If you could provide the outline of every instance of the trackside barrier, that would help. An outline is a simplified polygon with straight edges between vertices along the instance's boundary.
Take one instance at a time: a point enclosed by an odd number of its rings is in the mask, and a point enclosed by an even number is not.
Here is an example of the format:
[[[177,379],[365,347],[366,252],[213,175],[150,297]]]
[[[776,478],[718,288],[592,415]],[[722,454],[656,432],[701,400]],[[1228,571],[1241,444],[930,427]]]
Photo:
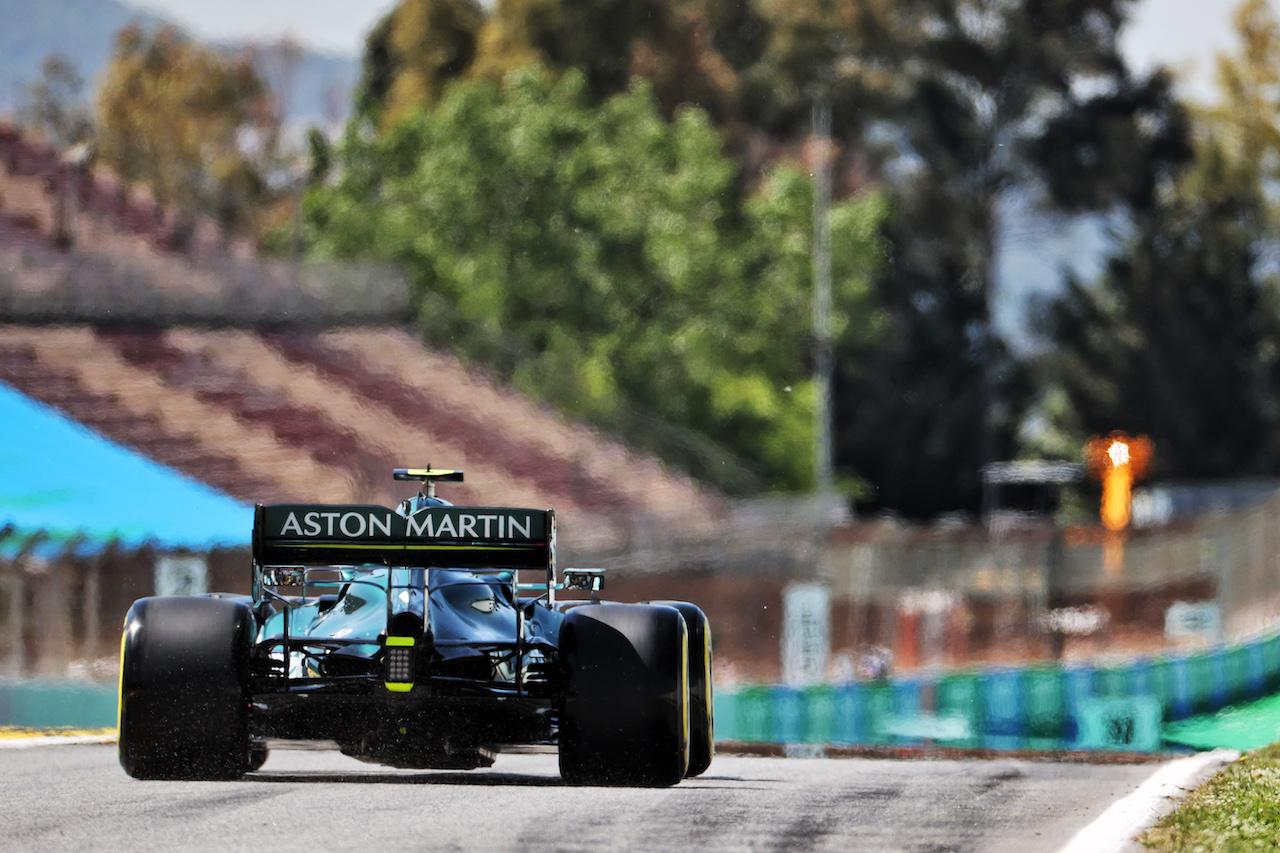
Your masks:
[[[1100,664],[1040,662],[1025,665],[916,672],[886,679],[794,687],[748,685],[716,687],[716,730],[719,740],[770,744],[929,746],[1007,750],[1101,750],[1151,752],[1161,749],[1161,728],[1165,724],[1280,692],[1280,636],[1279,632],[1236,644]]]
[[[981,737],[985,726],[980,699],[978,675],[967,672],[956,672],[940,677],[935,689],[936,713],[940,718],[951,721],[953,730],[949,736],[938,740],[938,745],[957,748],[975,748],[981,746]]]
[[[1013,749],[1018,747],[1026,732],[1026,710],[1023,698],[1023,672],[1019,669],[1011,668],[1007,669],[1001,668],[987,671],[980,676],[980,693],[985,726],[983,746],[995,749]]]
[[[91,729],[116,727],[117,689],[115,685],[109,685],[60,681],[24,681],[0,681],[0,726],[41,729],[64,728]]]
[[[1280,692],[1280,636],[1279,632],[1241,643],[1188,653],[1173,653],[1107,665],[1036,663],[1022,666],[923,672],[873,681],[813,685],[801,688],[764,685],[717,685],[715,693],[716,732],[719,740],[774,744],[924,746],[967,748],[1048,750],[1072,749],[1158,751],[1160,725]],[[39,728],[107,728],[116,725],[116,685],[47,680],[0,680],[0,726]]]
[[[866,742],[868,737],[867,702],[867,689],[865,685],[853,683],[833,688],[833,711],[834,715],[832,743],[856,744]]]
[[[1063,674],[1059,667],[1032,666],[1025,670],[1023,680],[1027,746],[1032,749],[1052,749],[1062,737],[1066,709]]]

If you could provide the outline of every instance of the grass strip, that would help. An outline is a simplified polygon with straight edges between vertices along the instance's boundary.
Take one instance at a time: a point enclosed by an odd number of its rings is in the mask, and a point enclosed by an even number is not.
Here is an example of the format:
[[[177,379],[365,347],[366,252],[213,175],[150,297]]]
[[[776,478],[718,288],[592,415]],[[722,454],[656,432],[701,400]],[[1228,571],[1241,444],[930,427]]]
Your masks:
[[[1275,851],[1280,844],[1280,742],[1247,753],[1187,796],[1178,807],[1136,840],[1147,849],[1157,851]]]

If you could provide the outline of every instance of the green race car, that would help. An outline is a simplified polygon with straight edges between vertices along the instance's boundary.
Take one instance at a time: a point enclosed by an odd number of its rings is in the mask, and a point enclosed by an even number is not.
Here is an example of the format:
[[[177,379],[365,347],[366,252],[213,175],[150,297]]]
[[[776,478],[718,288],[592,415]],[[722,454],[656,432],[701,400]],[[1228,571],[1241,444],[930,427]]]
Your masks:
[[[356,758],[400,767],[466,769],[488,766],[504,747],[539,745],[558,748],[560,772],[569,783],[665,786],[706,771],[713,754],[710,627],[701,609],[687,602],[605,603],[599,600],[603,569],[556,569],[555,511],[499,507],[457,507],[435,496],[435,482],[462,480],[462,471],[396,469],[396,479],[421,481],[422,491],[395,510],[371,505],[257,505],[255,512],[251,594],[140,598],[128,611],[122,640],[119,758],[127,773],[138,778],[237,778],[262,766],[270,739],[324,740]],[[579,590],[578,601],[559,600],[564,590]]]

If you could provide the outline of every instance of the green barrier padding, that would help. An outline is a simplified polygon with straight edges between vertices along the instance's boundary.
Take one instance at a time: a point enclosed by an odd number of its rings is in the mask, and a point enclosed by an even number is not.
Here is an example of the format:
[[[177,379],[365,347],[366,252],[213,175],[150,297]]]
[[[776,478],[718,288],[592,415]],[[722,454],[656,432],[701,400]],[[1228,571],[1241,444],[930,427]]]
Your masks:
[[[1219,710],[1231,703],[1227,675],[1228,671],[1227,650],[1223,648],[1217,648],[1208,653],[1212,663],[1212,690],[1210,710],[1215,711]]]
[[[789,687],[774,687],[770,694],[772,724],[768,740],[773,743],[794,744],[801,743],[803,739],[804,715],[802,696],[799,690]]]
[[[855,745],[866,742],[868,737],[867,704],[867,691],[864,685],[856,683],[849,683],[841,686],[834,692],[835,728],[833,736],[835,744]]]
[[[892,688],[887,681],[878,681],[868,686],[866,696],[867,728],[867,743],[878,745],[890,744],[896,741],[892,728],[894,714]]]
[[[1262,643],[1255,641],[1248,644],[1246,649],[1247,655],[1249,694],[1250,698],[1258,698],[1266,695],[1266,687],[1267,675],[1264,661]]]
[[[771,708],[769,688],[758,685],[751,685],[738,690],[735,697],[736,713],[735,725],[736,739],[748,742],[769,742],[771,733]]]
[[[1193,713],[1203,713],[1218,709],[1215,699],[1216,690],[1215,677],[1215,662],[1209,653],[1198,652],[1189,656],[1187,660],[1191,704]]]
[[[1063,669],[1064,714],[1063,738],[1067,745],[1073,747],[1079,744],[1081,707],[1094,697],[1094,669],[1086,664],[1074,664]]]
[[[1056,666],[1028,667],[1023,676],[1024,705],[1026,716],[1026,745],[1032,749],[1054,749],[1061,748],[1065,718],[1065,695],[1063,686],[1062,669]]]
[[[1148,695],[1154,696],[1159,702],[1161,706],[1163,718],[1169,719],[1173,700],[1173,676],[1171,662],[1165,658],[1156,658],[1149,661],[1147,669],[1146,687]]]
[[[1026,718],[1023,702],[1022,670],[1014,668],[1003,668],[986,671],[980,675],[979,680],[986,734],[990,736],[1007,737],[1021,737],[1025,735]]]
[[[896,683],[893,688],[893,715],[884,725],[885,733],[893,736],[897,745],[922,746],[933,744],[950,745],[968,741],[976,741],[977,729],[970,716],[950,711],[942,702],[948,695],[929,678],[921,679],[912,678]]]
[[[1150,678],[1151,660],[1147,658],[1139,658],[1132,661],[1127,668],[1128,676],[1125,695],[1149,695],[1153,692],[1150,685]]]
[[[1172,719],[1181,719],[1189,716],[1194,713],[1189,659],[1185,656],[1179,655],[1170,659],[1170,666],[1172,689],[1171,705],[1165,717]]]
[[[1230,647],[1224,651],[1222,659],[1225,688],[1225,704],[1237,703],[1254,697],[1251,693],[1251,680],[1247,646],[1240,645]]]
[[[50,681],[18,681],[0,683],[0,725],[39,729],[52,728],[71,728],[84,729],[113,728],[116,724],[117,690],[114,685],[84,684]]]
[[[802,702],[805,710],[802,742],[810,744],[826,744],[835,742],[837,727],[837,710],[834,689],[828,685],[816,685],[803,689],[802,694]]]
[[[1128,667],[1123,665],[1113,665],[1096,668],[1094,675],[1094,694],[1100,698],[1123,698],[1129,695],[1128,687],[1130,678],[1130,673]]]
[[[716,685],[713,691],[713,712],[716,741],[732,741],[742,739],[739,733],[737,693],[724,686]]]
[[[957,673],[941,677],[935,689],[937,716],[947,719],[960,721],[962,729],[958,736],[938,738],[938,743],[943,746],[959,748],[977,748],[981,743],[981,734],[983,730],[983,720],[978,676],[973,673]]]
[[[1155,751],[1163,741],[1201,748],[1252,748],[1280,737],[1280,695],[1215,714],[1229,701],[1236,706],[1269,690],[1280,690],[1280,634],[1229,647],[1141,659],[1096,669],[1087,664],[1041,663],[976,672],[962,670],[940,676],[906,677],[834,685],[818,684],[801,689],[755,685],[717,691],[715,709],[719,739],[765,743],[872,745],[939,745],[958,748],[1014,748]],[[0,725],[100,727],[114,724],[114,690],[77,699],[76,688],[61,684],[57,696],[28,690],[18,693],[0,683]]]
[[[1000,750],[1019,749],[1023,747],[1026,730],[1026,717],[1024,705],[1023,672],[1016,668],[1000,668],[983,672],[979,679],[985,725],[982,734],[982,745],[988,748]]]
[[[932,715],[926,715],[923,683],[917,678],[906,678],[891,682],[892,702],[892,718],[886,723],[887,731],[894,735],[895,741],[898,745],[918,746],[923,745],[926,740],[933,739],[935,726]]]
[[[1153,752],[1160,748],[1161,734],[1161,713],[1159,701],[1154,696],[1135,696],[1120,698],[1097,698],[1084,701],[1080,708],[1080,731],[1078,743],[1081,749]]]
[[[1264,670],[1266,677],[1264,690],[1271,691],[1280,688],[1280,635],[1264,639],[1261,643],[1261,652]]]

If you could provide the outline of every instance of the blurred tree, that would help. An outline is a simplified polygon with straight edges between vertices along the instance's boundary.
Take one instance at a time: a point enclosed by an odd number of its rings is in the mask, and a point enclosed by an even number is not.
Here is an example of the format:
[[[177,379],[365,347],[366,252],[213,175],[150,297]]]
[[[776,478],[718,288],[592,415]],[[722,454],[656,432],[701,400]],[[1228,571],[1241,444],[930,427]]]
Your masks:
[[[780,167],[760,194],[744,204],[737,192],[737,170],[721,152],[722,139],[701,111],[681,110],[671,124],[663,119],[648,88],[640,85],[597,106],[583,75],[521,72],[498,84],[480,81],[453,84],[433,111],[418,111],[377,139],[352,131],[338,155],[339,179],[332,188],[317,188],[308,196],[308,215],[321,254],[381,257],[400,262],[417,283],[427,338],[499,369],[519,386],[602,425],[636,435],[639,421],[658,419],[696,444],[723,446],[776,489],[811,484],[812,391],[805,354],[810,332],[811,184],[799,171]],[[883,213],[877,196],[864,196],[840,205],[833,218],[842,251],[836,256],[838,327],[848,339],[875,336],[875,316],[867,301],[867,278],[878,261],[875,233]]]
[[[559,73],[574,67],[585,74],[592,97],[599,101],[624,90],[635,75],[648,81],[668,116],[683,104],[702,107],[720,124],[788,139],[805,131],[815,87],[823,85],[846,94],[853,105],[855,92],[876,88],[867,79],[874,63],[853,58],[872,55],[867,42],[883,35],[883,20],[894,6],[892,0],[842,0],[838,2],[774,3],[751,0],[586,0],[499,0],[483,30],[477,73],[499,81],[509,71],[537,62]],[[852,81],[868,84],[859,91]]]
[[[491,23],[496,33],[486,37],[486,46],[510,52],[508,57],[490,55],[485,60],[502,73],[524,65],[532,55],[555,71],[577,69],[584,75],[589,92],[598,101],[627,89],[630,78],[633,47],[638,40],[661,33],[669,27],[669,10],[661,0],[498,0]]]
[[[877,490],[866,506],[925,516],[953,509],[979,509],[981,465],[1014,455],[1016,434],[1032,388],[1027,374],[992,328],[991,308],[1005,215],[1013,206],[1050,211],[1112,210],[1153,204],[1153,174],[1186,155],[1185,130],[1165,77],[1136,80],[1127,70],[1117,40],[1129,0],[1028,0],[901,0],[885,11],[846,20],[873,29],[849,42],[867,46],[870,57],[832,56],[836,64],[854,61],[870,72],[844,78],[857,90],[879,86],[864,98],[880,112],[861,126],[894,205],[885,230],[894,258],[878,282],[880,299],[889,315],[888,343],[874,354],[874,369],[836,381],[837,461],[867,475]],[[896,71],[886,79],[877,69]]]
[[[1197,159],[1182,188],[1185,195],[1220,200],[1244,195],[1257,197],[1261,212],[1269,217],[1272,225],[1280,224],[1280,198],[1262,190],[1280,180],[1280,25],[1266,0],[1245,0],[1234,13],[1234,27],[1240,42],[1240,53],[1217,55],[1217,100],[1207,107],[1198,107]]]
[[[84,81],[73,63],[62,56],[54,54],[44,59],[40,79],[26,87],[27,102],[19,117],[24,124],[40,129],[59,150],[65,151],[75,145],[89,142],[93,132],[93,124],[90,110],[84,96]]]
[[[290,114],[297,74],[304,55],[304,47],[290,36],[275,41],[248,45],[244,50],[240,60],[251,68],[261,83],[260,95],[247,102],[250,131],[241,135],[241,147],[253,162],[258,172],[271,181],[271,174],[285,168],[282,139],[286,117]]]
[[[251,44],[244,48],[240,58],[251,66],[264,85],[263,96],[250,102],[250,124],[240,134],[240,147],[259,182],[257,189],[258,203],[255,217],[257,248],[266,253],[298,257],[305,248],[302,241],[302,196],[306,188],[327,179],[332,142],[324,131],[314,126],[307,128],[299,140],[296,133],[300,128],[286,128],[286,119],[293,112],[292,104],[306,57],[304,47],[288,35],[275,41]]]
[[[590,94],[597,102],[624,91],[635,76],[648,82],[668,117],[681,105],[696,105],[708,111],[719,123],[732,118],[737,84],[736,75],[714,42],[707,9],[721,0],[642,0],[628,3],[617,0],[589,0],[580,3],[563,0],[499,0],[482,33],[480,55],[474,71],[477,76],[497,81],[513,70],[537,63],[559,74],[575,68],[585,76]]]
[[[367,121],[384,130],[415,109],[433,104],[441,97],[445,84],[464,75],[476,57],[479,33],[485,20],[484,8],[475,0],[402,0],[370,33],[366,40],[362,79],[356,93],[356,119]]]
[[[145,182],[160,202],[171,202],[212,213],[228,227],[250,225],[263,188],[262,178],[241,145],[247,134],[274,135],[270,124],[278,121],[278,113],[264,105],[267,90],[248,60],[233,61],[193,42],[173,27],[162,27],[151,34],[134,24],[117,34],[114,54],[100,84],[97,107],[98,151],[100,159],[127,180]]]
[[[1073,282],[1045,311],[1045,326],[1053,347],[1042,360],[1047,386],[1058,403],[1046,413],[1050,434],[1077,440],[1117,428],[1146,433],[1155,441],[1155,470],[1161,477],[1220,478],[1280,473],[1280,317],[1274,232],[1278,212],[1273,189],[1280,170],[1280,28],[1265,2],[1247,0],[1234,18],[1242,47],[1239,55],[1219,57],[1219,99],[1213,107],[1197,111],[1194,159],[1176,181],[1164,181],[1155,205],[1136,217],[1100,282]]]
[[[89,108],[84,98],[84,82],[73,64],[59,55],[50,55],[43,61],[41,79],[27,86],[27,103],[18,118],[27,126],[37,128],[74,168],[58,185],[54,219],[54,244],[64,249],[74,244],[74,214],[76,186],[93,159],[93,124]]]
[[[780,139],[794,138],[808,133],[812,104],[820,99],[832,105],[835,136],[851,139],[901,106],[908,92],[905,64],[921,59],[908,46],[919,40],[913,16],[898,13],[896,0],[833,0],[829,2],[763,4],[731,0],[707,0],[708,14],[714,41],[739,76],[737,112],[746,125],[767,136]]]
[[[878,181],[891,200],[882,231],[893,261],[879,267],[877,303],[886,309],[886,342],[869,352],[854,334],[837,348],[836,416],[837,460],[845,471],[867,474],[875,487],[868,504],[918,515],[978,507],[981,464],[1009,456],[1032,386],[1022,365],[992,330],[990,305],[1005,218],[1013,207],[1062,213],[1129,211],[1138,217],[1155,205],[1161,180],[1189,153],[1184,120],[1164,75],[1138,79],[1127,70],[1116,39],[1133,0],[830,0],[810,3],[776,3],[759,0],[587,0],[500,0],[478,27],[474,63],[449,75],[500,82],[511,70],[538,63],[559,76],[580,68],[589,102],[604,104],[637,74],[650,81],[666,115],[679,115],[679,104],[700,104],[734,139],[733,149],[754,169],[776,155],[779,145],[806,136],[814,103],[831,103],[836,135],[845,142],[837,193]],[[369,92],[390,92],[397,72],[391,48],[394,16],[369,41]],[[359,165],[362,158],[382,163],[387,153],[347,150],[348,185],[381,192],[381,167]],[[401,103],[431,104],[443,96],[439,88]],[[466,150],[481,163],[494,154],[477,141]],[[554,199],[558,187],[523,182]],[[501,323],[491,331],[497,340],[508,333]],[[747,209],[733,202],[731,219]]]
[[[1156,444],[1155,473],[1166,478],[1222,478],[1280,473],[1277,431],[1280,421],[1280,361],[1280,326],[1274,279],[1261,277],[1259,233],[1254,228],[1262,213],[1257,193],[1208,199],[1180,196],[1163,205],[1160,214],[1143,220],[1141,229],[1110,262],[1102,281],[1087,285],[1074,280],[1046,314],[1046,331],[1055,348],[1044,358],[1049,384],[1069,401],[1050,425],[1080,443],[1085,436],[1120,428],[1147,433]]]

